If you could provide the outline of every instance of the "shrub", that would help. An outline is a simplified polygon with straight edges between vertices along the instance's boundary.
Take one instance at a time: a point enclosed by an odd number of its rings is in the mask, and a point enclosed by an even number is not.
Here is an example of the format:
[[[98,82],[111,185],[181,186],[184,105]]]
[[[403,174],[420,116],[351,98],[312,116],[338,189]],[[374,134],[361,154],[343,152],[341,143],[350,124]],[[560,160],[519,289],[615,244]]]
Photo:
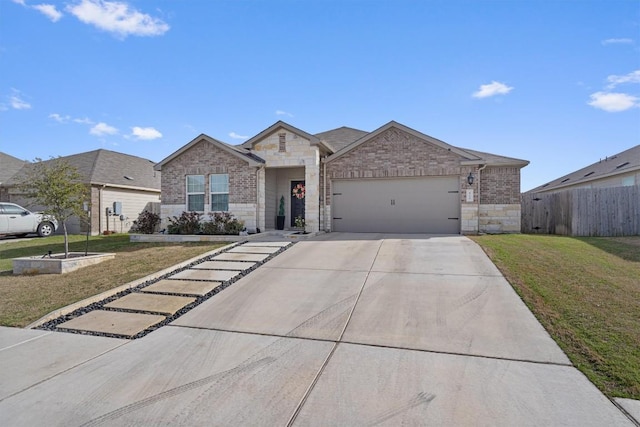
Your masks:
[[[200,222],[202,215],[196,212],[183,212],[179,217],[175,216],[168,218],[169,222],[167,229],[169,234],[198,234],[201,232],[202,226]]]
[[[133,225],[130,230],[131,234],[132,233],[152,234],[157,231],[157,228],[160,223],[161,219],[159,215],[145,210],[139,214],[137,220],[134,220]]]
[[[210,220],[203,223],[202,232],[205,234],[237,235],[244,230],[244,222],[235,218],[229,212],[213,212],[209,214]]]

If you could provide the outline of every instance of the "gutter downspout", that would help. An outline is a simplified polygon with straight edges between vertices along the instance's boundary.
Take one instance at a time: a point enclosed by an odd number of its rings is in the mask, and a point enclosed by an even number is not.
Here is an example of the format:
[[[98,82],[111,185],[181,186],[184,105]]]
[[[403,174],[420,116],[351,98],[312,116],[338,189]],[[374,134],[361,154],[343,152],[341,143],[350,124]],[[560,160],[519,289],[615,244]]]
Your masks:
[[[480,234],[480,202],[481,190],[480,192],[481,186],[481,171],[485,169],[488,166],[485,163],[482,167],[478,168],[477,175],[478,173],[478,187],[477,194],[478,200],[477,227],[477,233]]]

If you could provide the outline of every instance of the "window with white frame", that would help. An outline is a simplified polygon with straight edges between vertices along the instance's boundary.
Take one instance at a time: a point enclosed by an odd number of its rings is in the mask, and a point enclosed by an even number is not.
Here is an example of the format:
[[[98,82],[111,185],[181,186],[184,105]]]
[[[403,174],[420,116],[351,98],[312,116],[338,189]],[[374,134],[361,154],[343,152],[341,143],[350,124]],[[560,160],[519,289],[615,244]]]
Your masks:
[[[229,178],[228,174],[211,174],[210,179],[211,207],[210,208],[211,211],[229,211]]]
[[[204,212],[205,192],[205,179],[204,175],[187,175],[186,179],[187,205],[187,211]]]

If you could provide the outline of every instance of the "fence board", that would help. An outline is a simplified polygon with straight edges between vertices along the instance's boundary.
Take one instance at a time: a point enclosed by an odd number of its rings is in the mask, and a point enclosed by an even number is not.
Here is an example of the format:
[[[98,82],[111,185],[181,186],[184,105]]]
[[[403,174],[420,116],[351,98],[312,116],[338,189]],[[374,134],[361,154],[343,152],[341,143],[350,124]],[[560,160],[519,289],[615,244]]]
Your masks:
[[[521,196],[522,209],[521,230],[524,233],[552,234],[578,236],[617,236],[640,235],[640,186],[602,188],[587,188],[568,190],[552,193],[526,193]]]

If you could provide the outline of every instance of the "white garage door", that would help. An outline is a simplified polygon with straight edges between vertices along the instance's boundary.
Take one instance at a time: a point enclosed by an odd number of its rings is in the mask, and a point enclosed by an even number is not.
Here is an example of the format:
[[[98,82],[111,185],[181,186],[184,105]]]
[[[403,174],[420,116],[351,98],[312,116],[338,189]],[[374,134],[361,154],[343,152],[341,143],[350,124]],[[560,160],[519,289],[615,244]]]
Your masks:
[[[333,180],[332,219],[332,227],[333,231],[354,232],[416,233],[460,234],[460,217],[459,178],[448,177],[410,178],[355,180]]]

